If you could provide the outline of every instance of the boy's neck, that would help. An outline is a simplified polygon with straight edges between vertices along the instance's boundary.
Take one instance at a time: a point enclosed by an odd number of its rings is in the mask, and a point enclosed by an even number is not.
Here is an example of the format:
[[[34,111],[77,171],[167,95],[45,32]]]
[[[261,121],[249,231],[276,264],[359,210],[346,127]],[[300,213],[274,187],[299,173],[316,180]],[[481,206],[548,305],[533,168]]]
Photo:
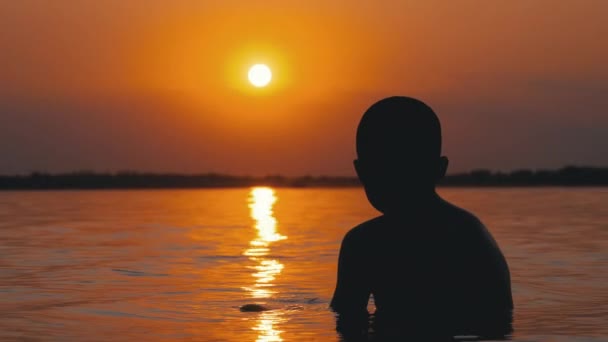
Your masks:
[[[404,217],[410,218],[417,216],[423,216],[434,212],[443,200],[435,190],[434,190],[423,195],[418,195],[414,197],[394,210],[390,210],[383,213],[385,217],[398,219]]]

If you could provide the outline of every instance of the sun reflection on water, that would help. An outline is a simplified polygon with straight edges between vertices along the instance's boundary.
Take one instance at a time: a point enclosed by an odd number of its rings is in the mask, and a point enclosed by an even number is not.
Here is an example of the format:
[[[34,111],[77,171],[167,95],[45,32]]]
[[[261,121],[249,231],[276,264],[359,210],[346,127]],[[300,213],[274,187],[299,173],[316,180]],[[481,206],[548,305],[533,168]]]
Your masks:
[[[282,332],[281,330],[277,330],[274,326],[279,323],[285,320],[281,317],[281,313],[277,313],[276,311],[265,311],[267,312],[262,312],[258,320],[257,325],[252,329],[259,332],[256,342],[278,342],[283,341],[280,335]]]
[[[242,253],[257,264],[251,267],[254,271],[252,275],[254,279],[254,284],[250,287],[246,287],[245,290],[249,291],[252,297],[256,299],[263,299],[270,298],[277,292],[272,290],[274,280],[277,275],[279,275],[285,266],[277,260],[269,258],[270,249],[271,243],[288,238],[278,233],[277,228],[277,221],[273,214],[273,207],[277,199],[275,192],[271,187],[256,187],[251,189],[249,200],[250,215],[255,221],[254,227],[257,231],[257,235],[254,239],[250,241],[250,247]],[[264,311],[259,315],[256,326],[251,328],[259,333],[257,342],[283,341],[280,335],[282,331],[275,329],[275,325],[284,320],[281,316],[283,314],[278,310]]]

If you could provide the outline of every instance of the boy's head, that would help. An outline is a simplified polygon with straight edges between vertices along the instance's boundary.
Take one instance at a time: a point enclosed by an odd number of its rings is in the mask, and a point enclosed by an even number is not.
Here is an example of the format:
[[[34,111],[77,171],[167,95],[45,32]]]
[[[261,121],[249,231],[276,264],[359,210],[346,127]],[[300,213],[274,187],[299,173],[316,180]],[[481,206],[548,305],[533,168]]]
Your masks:
[[[399,210],[404,205],[415,204],[417,200],[422,200],[434,191],[436,182],[445,174],[447,167],[447,158],[441,156],[441,127],[438,117],[428,105],[416,99],[403,96],[392,96],[378,101],[368,108],[361,119],[357,129],[356,140],[357,157],[355,164],[356,171],[365,188],[368,198],[373,206],[381,212],[386,212],[395,209]]]

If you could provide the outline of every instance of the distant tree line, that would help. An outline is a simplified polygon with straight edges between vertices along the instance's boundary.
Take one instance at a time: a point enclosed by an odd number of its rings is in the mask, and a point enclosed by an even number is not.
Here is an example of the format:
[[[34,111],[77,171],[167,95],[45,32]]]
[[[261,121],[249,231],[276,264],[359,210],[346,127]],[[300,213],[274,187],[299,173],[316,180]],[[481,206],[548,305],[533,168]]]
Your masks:
[[[103,173],[83,171],[69,173],[55,174],[36,172],[26,175],[0,176],[0,190],[41,189],[135,189],[190,188],[223,188],[261,186],[286,187],[340,187],[359,186],[359,180],[353,177],[333,177],[325,176],[315,177],[311,176],[289,177],[278,175],[273,175],[262,177],[223,175],[215,173],[197,174],[148,173],[136,172]]]
[[[590,167],[567,166],[556,170],[531,170],[525,169],[508,172],[493,172],[489,170],[482,169],[474,170],[470,172],[450,175],[444,178],[440,184],[447,186],[608,186],[608,168]]]
[[[174,188],[217,188],[263,186],[286,187],[357,187],[361,185],[357,177],[315,176],[287,177],[279,175],[260,177],[226,175],[214,173],[200,174],[184,174],[129,172],[107,173],[82,171],[69,173],[55,174],[36,172],[26,175],[10,175],[0,176],[0,190],[73,189],[151,189]],[[448,175],[440,181],[440,186],[600,186],[608,186],[608,168],[568,166],[557,170],[520,170],[509,172],[493,172],[489,170],[476,170],[469,172]]]

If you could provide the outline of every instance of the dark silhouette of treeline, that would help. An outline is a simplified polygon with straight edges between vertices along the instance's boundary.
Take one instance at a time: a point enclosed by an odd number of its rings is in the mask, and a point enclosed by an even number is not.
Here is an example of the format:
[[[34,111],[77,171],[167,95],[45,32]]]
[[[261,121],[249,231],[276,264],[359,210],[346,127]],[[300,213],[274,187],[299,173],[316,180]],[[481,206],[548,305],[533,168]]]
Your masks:
[[[276,175],[260,177],[227,175],[214,173],[198,174],[153,173],[133,172],[104,173],[84,171],[56,174],[36,172],[26,175],[0,176],[0,190],[77,189],[141,189],[184,188],[221,188],[262,186],[285,187],[357,187],[362,185],[356,177],[326,176],[312,176],[290,177]],[[608,186],[608,168],[568,166],[557,170],[520,170],[509,172],[496,172],[482,169],[469,172],[448,175],[440,181],[439,186],[494,187],[547,186]]]
[[[28,175],[0,176],[0,190],[41,189],[135,189],[190,188],[223,188],[261,186],[288,187],[346,187],[359,186],[359,181],[353,177],[333,177],[325,176],[315,177],[311,176],[289,177],[275,175],[260,177],[227,175],[214,173],[196,174],[152,173],[134,172],[103,173],[83,171],[68,173],[54,174],[35,172]]]
[[[450,175],[443,179],[439,184],[447,186],[608,186],[608,168],[592,167],[567,166],[556,170],[548,170],[544,169],[534,170],[522,169],[509,172],[493,172],[489,170],[482,169],[474,170],[470,172]]]

